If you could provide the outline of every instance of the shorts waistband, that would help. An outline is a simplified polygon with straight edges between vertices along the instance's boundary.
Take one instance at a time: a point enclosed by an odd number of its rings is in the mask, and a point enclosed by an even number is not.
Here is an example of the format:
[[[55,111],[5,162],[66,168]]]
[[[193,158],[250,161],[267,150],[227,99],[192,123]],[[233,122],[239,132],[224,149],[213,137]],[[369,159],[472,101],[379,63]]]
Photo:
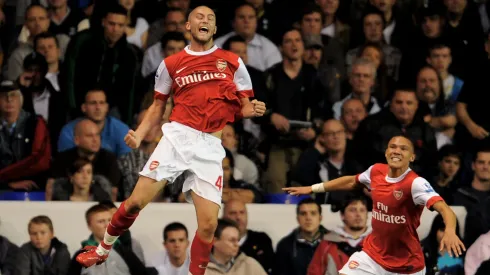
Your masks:
[[[205,139],[209,139],[213,140],[213,139],[221,143],[221,139],[209,133],[203,132],[196,129],[175,121],[171,121],[170,123],[179,127],[185,128],[186,130],[194,133]]]

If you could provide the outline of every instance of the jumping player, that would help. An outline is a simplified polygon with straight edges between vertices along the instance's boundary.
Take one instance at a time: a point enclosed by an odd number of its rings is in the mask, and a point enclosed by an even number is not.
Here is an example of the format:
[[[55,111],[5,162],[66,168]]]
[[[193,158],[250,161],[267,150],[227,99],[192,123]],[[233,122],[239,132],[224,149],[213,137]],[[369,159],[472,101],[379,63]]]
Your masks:
[[[445,250],[451,255],[460,256],[465,248],[455,233],[456,223],[456,217],[453,211],[433,189],[425,179],[419,176],[409,168],[409,163],[415,160],[413,143],[403,136],[395,136],[389,141],[385,156],[388,164],[374,164],[364,172],[356,176],[345,176],[334,180],[305,187],[283,188],[293,195],[297,195],[344,190],[351,190],[358,187],[365,187],[370,190],[373,202],[372,219],[372,233],[365,238],[362,251],[354,253],[344,267],[339,271],[341,275],[380,275],[413,274],[421,275],[425,274],[425,268],[424,257],[416,230],[420,223],[420,217],[425,206],[429,209],[433,209],[440,213],[445,223],[446,227],[441,243],[440,250]]]
[[[194,9],[189,16],[185,29],[191,33],[190,45],[182,51],[163,60],[158,68],[156,76],[154,101],[136,131],[130,130],[124,141],[132,148],[137,148],[150,129],[159,125],[165,110],[166,101],[173,90],[175,106],[170,117],[171,123],[164,124],[162,130],[164,135],[143,169],[134,191],[128,199],[121,204],[108,226],[103,240],[98,247],[84,247],[85,252],[78,255],[76,260],[86,267],[102,263],[107,259],[110,249],[118,237],[132,225],[139,213],[165,186],[168,182],[172,182],[184,172],[185,178],[183,189],[187,200],[195,205],[198,228],[191,246],[191,260],[189,271],[192,275],[203,275],[208,264],[221,203],[222,187],[222,161],[225,156],[225,152],[221,144],[221,132],[225,125],[238,117],[248,118],[262,116],[266,110],[264,103],[255,100],[249,101],[253,94],[250,77],[243,62],[237,55],[220,49],[215,46],[212,38],[216,31],[216,16],[210,8],[201,6]]]

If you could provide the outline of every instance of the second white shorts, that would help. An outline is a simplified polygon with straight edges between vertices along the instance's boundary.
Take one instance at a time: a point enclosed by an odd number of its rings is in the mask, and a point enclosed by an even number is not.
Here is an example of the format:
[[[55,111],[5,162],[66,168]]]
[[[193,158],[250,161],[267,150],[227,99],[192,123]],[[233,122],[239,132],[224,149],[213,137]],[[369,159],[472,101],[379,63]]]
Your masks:
[[[339,274],[352,275],[396,275],[400,274],[387,271],[377,263],[367,254],[363,251],[359,252],[352,254],[348,261],[339,272]],[[426,271],[425,269],[420,271],[409,275],[425,275]]]
[[[154,179],[158,181],[165,180],[171,183],[185,171],[185,178],[184,185],[182,190],[186,195],[187,200],[190,201],[190,189],[202,197],[221,205],[222,185],[223,170],[222,169],[222,161],[225,156],[225,152],[220,139],[210,134],[202,132],[176,122],[163,124],[162,128],[163,136],[146,164],[140,173],[140,175]]]

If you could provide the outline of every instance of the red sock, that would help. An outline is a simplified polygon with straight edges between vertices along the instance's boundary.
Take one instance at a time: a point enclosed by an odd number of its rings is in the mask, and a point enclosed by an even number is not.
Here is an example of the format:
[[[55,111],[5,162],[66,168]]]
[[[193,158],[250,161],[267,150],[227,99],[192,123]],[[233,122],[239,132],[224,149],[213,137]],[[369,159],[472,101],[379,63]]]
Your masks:
[[[135,214],[131,214],[127,213],[124,206],[126,202],[122,202],[120,206],[116,212],[113,216],[107,228],[107,233],[112,236],[119,236],[121,235],[133,224],[137,217],[139,213]]]
[[[197,232],[196,233],[192,243],[191,248],[190,254],[191,260],[189,270],[192,275],[204,275],[206,270],[207,265],[209,262],[209,257],[213,246],[213,242],[209,243],[202,240],[199,236]]]

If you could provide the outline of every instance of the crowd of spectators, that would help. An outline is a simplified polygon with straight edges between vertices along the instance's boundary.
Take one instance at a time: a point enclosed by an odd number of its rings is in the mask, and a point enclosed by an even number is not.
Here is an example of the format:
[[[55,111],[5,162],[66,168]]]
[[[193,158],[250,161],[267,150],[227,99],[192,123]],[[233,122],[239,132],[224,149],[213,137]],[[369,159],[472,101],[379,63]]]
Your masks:
[[[429,236],[423,243],[427,259],[428,274],[464,274],[476,274],[479,265],[488,271],[490,254],[490,119],[484,111],[490,103],[490,1],[476,0],[160,0],[0,0],[0,191],[45,192],[46,201],[122,201],[130,195],[140,172],[162,135],[159,128],[152,129],[144,139],[140,148],[132,151],[122,140],[129,129],[135,129],[153,100],[154,75],[161,60],[183,49],[191,38],[184,28],[187,16],[194,6],[207,5],[215,10],[217,18],[216,45],[239,55],[247,66],[257,99],[266,102],[268,110],[265,117],[238,121],[223,128],[222,143],[226,150],[223,166],[223,202],[228,210],[240,203],[268,203],[273,196],[284,195],[281,188],[288,186],[304,186],[362,172],[375,162],[385,162],[385,146],[392,136],[402,134],[409,136],[415,147],[416,157],[410,168],[427,179],[449,204],[466,208],[464,243],[469,249],[465,257],[455,261],[435,249],[444,224],[436,217]],[[297,207],[299,227],[272,249],[267,235],[247,230],[243,210],[232,211],[225,217],[236,222],[221,221],[209,274],[307,274],[333,274],[362,243],[360,239],[369,232],[363,214],[371,209],[369,196],[361,192],[333,192],[314,196]],[[55,268],[54,274],[64,274],[77,266],[67,260],[66,247],[54,237],[52,225],[48,217],[35,217],[29,224],[31,242],[21,247],[20,258],[37,259],[30,266]],[[188,245],[186,226],[172,223],[164,235],[167,252],[179,250],[180,256],[168,256],[170,261],[154,264],[181,266],[189,260],[181,255]],[[149,264],[132,246],[137,242],[128,237],[112,260],[126,262],[127,268],[114,274],[146,274]],[[87,211],[87,223],[93,233],[86,242],[97,243],[109,211],[101,206]],[[320,226],[321,204],[328,204],[341,215],[346,226],[338,230]],[[180,189],[183,179],[179,178],[156,198],[154,202],[184,202]],[[8,241],[0,238],[0,274],[39,274],[21,270],[21,265],[1,263],[11,254],[3,254]],[[162,123],[167,123],[173,104],[170,100]],[[264,247],[261,253],[244,245]],[[251,236],[257,236],[258,242],[246,244]],[[330,253],[339,253],[340,257],[329,257]]]

